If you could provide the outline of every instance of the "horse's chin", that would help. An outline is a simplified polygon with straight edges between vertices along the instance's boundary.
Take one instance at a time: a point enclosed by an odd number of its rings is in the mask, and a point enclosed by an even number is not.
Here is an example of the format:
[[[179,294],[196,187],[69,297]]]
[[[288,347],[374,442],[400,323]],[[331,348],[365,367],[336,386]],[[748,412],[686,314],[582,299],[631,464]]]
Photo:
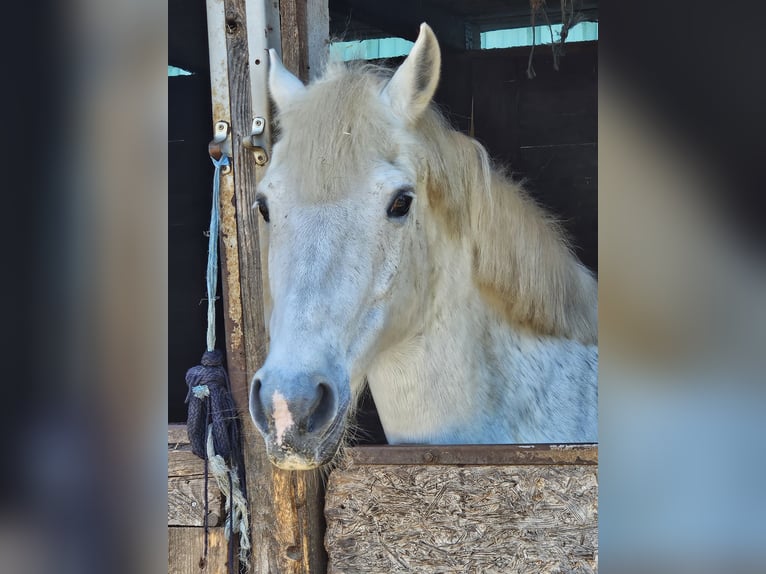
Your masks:
[[[330,463],[340,449],[342,434],[336,437],[327,437],[318,444],[313,444],[308,440],[301,441],[299,445],[284,442],[279,444],[269,440],[266,441],[268,458],[273,465],[284,470],[312,470]]]
[[[272,452],[269,448],[268,453],[269,459],[274,466],[284,470],[310,470],[318,468],[327,464],[334,458],[337,449],[335,449],[328,454],[323,456],[314,454],[308,455],[287,451],[281,448]]]

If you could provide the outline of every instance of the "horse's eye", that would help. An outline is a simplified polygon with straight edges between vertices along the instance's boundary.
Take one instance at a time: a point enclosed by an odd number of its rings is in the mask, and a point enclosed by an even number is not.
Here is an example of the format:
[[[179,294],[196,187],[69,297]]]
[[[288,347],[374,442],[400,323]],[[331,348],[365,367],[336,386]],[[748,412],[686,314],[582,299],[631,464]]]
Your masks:
[[[267,203],[265,198],[257,198],[258,209],[265,222],[269,222],[269,212]]]
[[[413,199],[411,192],[408,190],[399,192],[388,208],[387,213],[388,217],[403,217],[408,213]]]

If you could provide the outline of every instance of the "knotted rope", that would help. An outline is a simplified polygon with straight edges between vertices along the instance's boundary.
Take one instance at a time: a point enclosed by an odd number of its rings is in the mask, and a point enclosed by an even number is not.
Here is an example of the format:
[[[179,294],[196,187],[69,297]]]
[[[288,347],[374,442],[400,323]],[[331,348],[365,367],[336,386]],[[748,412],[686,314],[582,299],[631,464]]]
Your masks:
[[[249,523],[240,446],[236,407],[231,396],[229,378],[223,366],[223,353],[215,348],[215,306],[218,271],[219,209],[220,201],[220,173],[222,167],[229,164],[229,158],[223,154],[220,160],[210,157],[215,167],[208,250],[207,279],[208,322],[207,327],[207,349],[202,358],[200,365],[190,368],[185,376],[189,390],[186,400],[188,404],[187,429],[192,451],[205,460],[205,507],[204,511],[205,539],[205,563],[208,550],[208,501],[207,497],[208,471],[212,473],[225,500],[226,518],[224,533],[228,541],[232,532],[239,533],[239,557],[241,562],[249,567]],[[228,566],[229,572],[233,572],[233,546],[230,542]]]

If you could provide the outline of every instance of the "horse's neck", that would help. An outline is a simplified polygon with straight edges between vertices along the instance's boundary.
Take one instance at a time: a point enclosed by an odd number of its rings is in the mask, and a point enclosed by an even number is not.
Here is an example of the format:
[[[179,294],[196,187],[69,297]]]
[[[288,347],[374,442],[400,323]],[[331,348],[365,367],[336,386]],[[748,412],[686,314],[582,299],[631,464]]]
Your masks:
[[[577,396],[595,392],[595,348],[571,341],[539,336],[523,328],[515,328],[499,317],[474,286],[471,277],[470,253],[467,247],[462,254],[450,253],[450,266],[436,264],[438,268],[450,270],[433,275],[433,304],[424,314],[417,334],[378,356],[368,373],[370,387],[389,442],[470,443],[541,442],[595,440],[581,435],[595,434],[595,429],[578,429],[585,424],[568,419],[579,416],[561,411],[583,401],[595,404],[595,397]]]

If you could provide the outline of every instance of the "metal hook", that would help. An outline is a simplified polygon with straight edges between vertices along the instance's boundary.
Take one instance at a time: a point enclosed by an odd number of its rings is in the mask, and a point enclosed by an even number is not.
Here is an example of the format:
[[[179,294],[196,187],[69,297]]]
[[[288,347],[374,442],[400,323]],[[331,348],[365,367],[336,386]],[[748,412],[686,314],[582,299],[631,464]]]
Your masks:
[[[215,122],[214,136],[208,145],[208,152],[210,156],[219,161],[223,154],[232,157],[231,131],[228,122],[222,121]],[[222,166],[221,173],[226,174],[231,171],[231,164]]]
[[[264,136],[266,125],[266,120],[262,117],[258,116],[253,119],[251,131],[251,135],[245,139],[244,145],[253,151],[255,159],[257,165],[264,166],[268,161],[268,155],[264,140]]]

